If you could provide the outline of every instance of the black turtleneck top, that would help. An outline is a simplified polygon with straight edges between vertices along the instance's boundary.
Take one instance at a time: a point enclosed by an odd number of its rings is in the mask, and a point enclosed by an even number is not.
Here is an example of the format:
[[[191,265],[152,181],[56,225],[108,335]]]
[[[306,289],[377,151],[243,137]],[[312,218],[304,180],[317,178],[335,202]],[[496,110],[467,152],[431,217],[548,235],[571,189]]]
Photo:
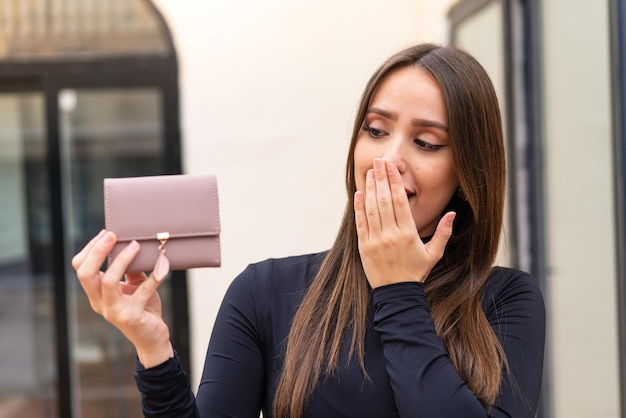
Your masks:
[[[343,352],[337,372],[320,380],[303,414],[305,418],[353,417],[358,418],[404,417],[411,418],[534,417],[541,385],[544,349],[545,313],[543,299],[535,279],[523,272],[504,268],[495,268],[486,285],[482,299],[482,307],[506,354],[510,373],[504,372],[500,394],[495,408],[487,412],[453,367],[433,324],[421,283],[397,283],[372,290],[365,344],[365,367],[370,380],[365,379],[356,357],[349,361],[347,351]],[[261,410],[266,418],[272,417],[272,404],[283,363],[285,344],[292,319],[324,256],[319,254],[269,260],[251,265],[234,280],[225,296],[213,329],[200,385],[195,398],[177,356],[154,368],[145,369],[138,363],[135,375],[146,417],[258,417]]]

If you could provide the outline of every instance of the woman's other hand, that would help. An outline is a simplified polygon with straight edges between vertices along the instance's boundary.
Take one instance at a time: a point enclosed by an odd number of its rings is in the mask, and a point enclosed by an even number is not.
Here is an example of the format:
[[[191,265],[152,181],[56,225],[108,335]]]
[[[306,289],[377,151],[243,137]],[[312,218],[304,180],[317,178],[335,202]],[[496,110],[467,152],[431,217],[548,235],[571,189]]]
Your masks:
[[[161,282],[142,273],[125,274],[125,281],[121,281],[122,276],[139,251],[139,244],[135,241],[131,242],[116,258],[105,272],[99,270],[116,243],[115,233],[108,231],[100,231],[72,260],[73,267],[94,311],[118,328],[135,347],[140,361],[147,369],[162,363],[173,356],[173,350],[170,340],[169,330],[162,317],[162,306],[157,290]]]
[[[368,170],[366,177],[365,191],[356,191],[354,198],[355,221],[358,236],[359,250],[364,270],[371,287],[374,288],[394,283],[411,281],[423,282],[431,270],[442,257],[447,243],[452,233],[452,227],[455,212],[448,212],[440,220],[432,238],[427,244],[423,243],[416,228],[400,173],[395,165],[376,158],[373,169]]]

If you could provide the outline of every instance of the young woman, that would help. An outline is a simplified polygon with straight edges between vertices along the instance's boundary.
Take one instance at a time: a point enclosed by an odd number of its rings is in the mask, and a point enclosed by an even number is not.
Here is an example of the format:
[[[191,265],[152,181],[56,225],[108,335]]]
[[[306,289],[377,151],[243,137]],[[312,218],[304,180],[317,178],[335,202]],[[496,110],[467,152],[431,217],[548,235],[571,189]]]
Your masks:
[[[162,319],[157,291],[159,283],[152,277],[127,274],[125,282],[119,281],[139,247],[134,242],[103,272],[98,271],[116,240],[112,232],[102,231],[72,261],[94,310],[118,327],[136,347],[138,356],[136,377],[146,417],[259,417],[291,418],[310,417],[533,417],[536,411],[542,377],[545,319],[543,300],[535,280],[523,272],[493,266],[502,226],[505,179],[505,163],[499,106],[490,80],[477,61],[458,49],[425,44],[411,47],[392,56],[371,78],[363,94],[354,127],[347,164],[346,187],[350,198],[335,242],[329,252],[271,260],[251,265],[233,281],[224,299],[213,330],[200,387],[195,398],[169,339],[169,331]]]

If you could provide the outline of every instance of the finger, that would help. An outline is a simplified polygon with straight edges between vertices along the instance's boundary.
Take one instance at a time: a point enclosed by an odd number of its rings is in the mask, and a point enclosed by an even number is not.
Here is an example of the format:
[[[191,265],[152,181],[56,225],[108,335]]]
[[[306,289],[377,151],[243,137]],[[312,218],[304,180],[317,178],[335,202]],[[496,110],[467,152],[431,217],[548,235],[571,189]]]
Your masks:
[[[78,257],[75,267],[78,279],[84,291],[88,298],[91,308],[97,313],[102,314],[102,309],[101,278],[102,274],[100,270],[103,260],[110,251],[115,240],[113,234],[106,234],[106,231],[101,233],[88,244]]]
[[[121,278],[127,270],[130,264],[139,252],[139,245],[136,241],[132,241],[117,255],[105,273],[102,278],[102,298],[105,306],[114,306],[117,302],[122,294],[120,287]]]
[[[131,285],[138,286],[142,283],[148,278],[146,274],[142,272],[138,272],[140,273],[126,273],[125,276],[125,282]]]
[[[378,204],[376,194],[377,193],[375,180],[374,169],[369,169],[366,175],[366,186],[364,204],[365,202],[365,211],[368,228],[368,234],[377,233],[381,232],[381,222],[379,214]]]
[[[116,241],[115,233],[110,232],[105,232],[101,237],[90,246],[90,249],[82,259],[82,261],[78,262],[76,271],[78,278],[84,286],[84,281],[100,276],[100,269],[106,258],[113,248]]]
[[[99,270],[97,273],[97,277],[92,276],[81,280],[79,276],[79,281],[89,301],[90,306],[93,311],[99,314],[103,313],[102,312],[102,307],[101,282],[100,277],[102,274]]]
[[[130,296],[134,293],[139,286],[139,285],[130,284],[125,282],[120,282],[120,290],[122,294]]]
[[[142,272],[138,273],[125,273],[125,279],[120,288],[122,292],[127,295],[132,295],[141,284],[149,278],[145,273]]]
[[[452,234],[453,224],[456,214],[455,212],[448,212],[440,219],[432,239],[425,246],[428,253],[432,255],[433,259],[439,261],[442,257],[446,246]]]
[[[134,282],[127,282],[129,281],[120,282],[120,289],[123,294],[129,296],[133,295],[136,291],[146,280],[150,280],[150,279],[146,274],[142,273],[137,273],[138,276],[143,276],[143,280]]]
[[[156,280],[152,273],[144,282],[140,284],[131,297],[135,306],[139,306],[143,307],[147,305],[150,299],[153,297],[160,286],[166,280]]]
[[[376,190],[376,197],[379,215],[381,221],[381,225],[384,229],[386,226],[395,225],[395,220],[394,209],[392,203],[392,199],[388,176],[387,177],[386,163],[383,159],[378,158],[373,161]]]
[[[107,232],[103,229],[83,247],[83,249],[73,257],[71,262],[72,266],[75,270],[78,270],[80,266],[91,250],[102,236]]]
[[[368,238],[368,226],[366,213],[365,208],[364,195],[362,191],[357,191],[354,196],[355,223],[357,234],[359,240],[363,240]]]
[[[395,219],[398,227],[415,228],[415,223],[410,208],[408,199],[401,175],[394,163],[387,163],[386,168],[390,187]]]

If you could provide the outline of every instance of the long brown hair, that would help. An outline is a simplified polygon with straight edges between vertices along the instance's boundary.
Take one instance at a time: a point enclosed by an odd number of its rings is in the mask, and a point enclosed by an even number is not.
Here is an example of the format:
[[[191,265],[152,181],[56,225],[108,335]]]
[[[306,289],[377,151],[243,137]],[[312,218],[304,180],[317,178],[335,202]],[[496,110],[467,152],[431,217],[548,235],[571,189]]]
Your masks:
[[[452,363],[472,391],[487,409],[492,407],[496,400],[506,362],[502,347],[486,318],[480,304],[481,294],[495,260],[502,225],[505,187],[505,162],[500,114],[494,88],[484,69],[473,57],[454,47],[420,44],[396,53],[374,73],[364,90],[354,125],[346,170],[347,204],[336,240],[324,260],[294,317],[288,338],[283,369],[274,402],[275,418],[300,418],[320,378],[333,372],[337,367],[343,336],[351,331],[349,358],[356,354],[366,380],[367,375],[364,365],[364,345],[370,290],[359,255],[352,197],[356,190],[354,175],[354,149],[370,100],[383,79],[396,69],[413,66],[426,70],[436,79],[442,91],[447,108],[449,136],[459,183],[465,198],[453,197],[448,208],[457,211],[453,233],[443,257],[425,280],[425,292],[438,335],[442,338]]]

